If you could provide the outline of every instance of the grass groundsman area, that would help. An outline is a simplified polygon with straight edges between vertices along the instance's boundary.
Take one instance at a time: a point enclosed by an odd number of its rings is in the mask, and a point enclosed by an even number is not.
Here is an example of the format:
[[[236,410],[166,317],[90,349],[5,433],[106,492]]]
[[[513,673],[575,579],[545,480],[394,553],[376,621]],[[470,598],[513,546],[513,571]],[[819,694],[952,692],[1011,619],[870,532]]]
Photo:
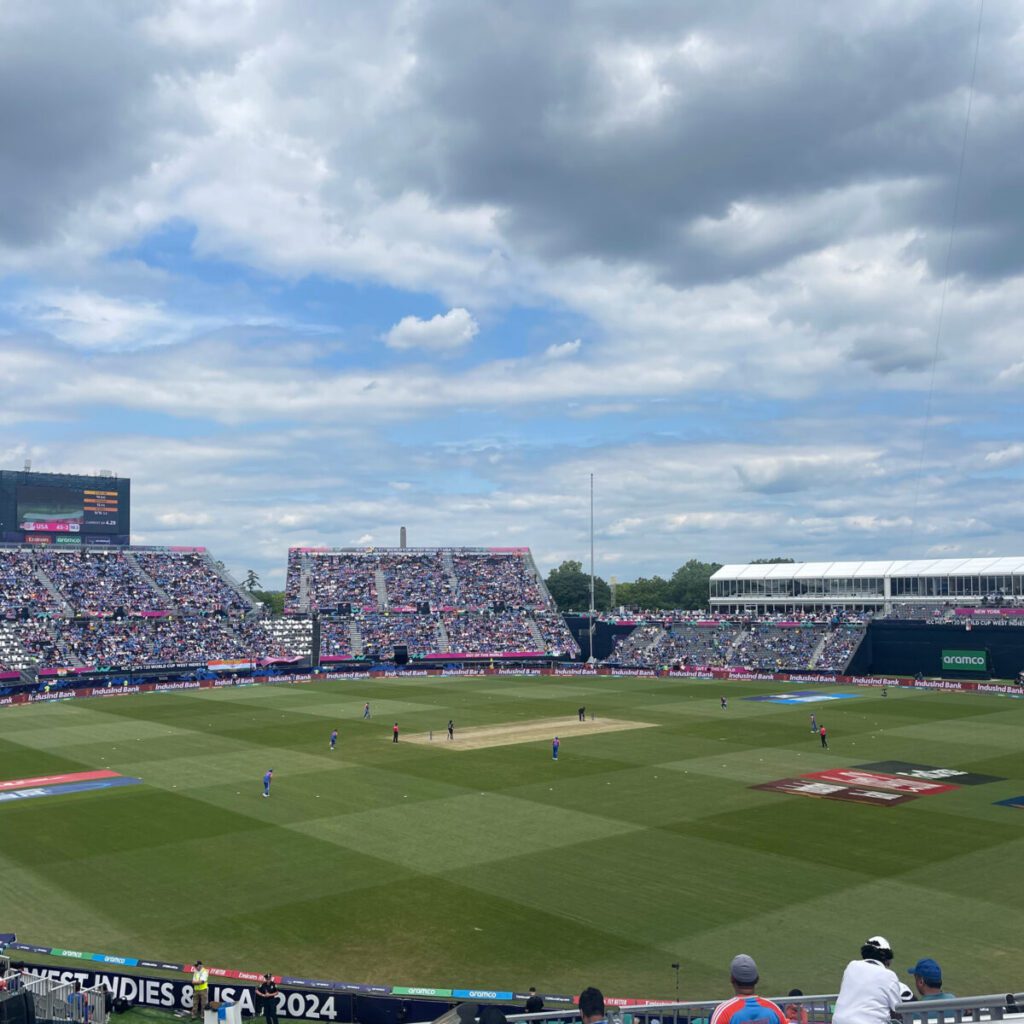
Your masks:
[[[141,785],[0,803],[0,931],[16,931],[22,941],[101,952],[359,982],[573,992],[590,983],[619,996],[674,996],[673,961],[678,961],[684,999],[725,995],[729,958],[749,952],[759,963],[765,993],[836,991],[844,966],[867,936],[881,933],[893,942],[899,971],[927,955],[943,964],[947,989],[963,994],[1018,988],[1022,947],[1024,812],[996,802],[1024,795],[1024,700],[900,690],[818,690],[822,695],[855,694],[849,699],[790,704],[743,698],[781,693],[780,685],[642,678],[476,678],[395,679],[152,694],[0,710],[0,779],[111,769],[142,780]],[[971,772],[972,782],[887,807],[750,788],[832,769],[884,762]],[[809,730],[811,711],[829,729],[828,751]],[[262,775],[274,768],[271,799],[262,799]],[[550,740],[558,733],[562,752],[553,762]],[[340,731],[337,751],[327,749],[333,727]],[[455,742],[445,739],[448,718],[455,720]]]

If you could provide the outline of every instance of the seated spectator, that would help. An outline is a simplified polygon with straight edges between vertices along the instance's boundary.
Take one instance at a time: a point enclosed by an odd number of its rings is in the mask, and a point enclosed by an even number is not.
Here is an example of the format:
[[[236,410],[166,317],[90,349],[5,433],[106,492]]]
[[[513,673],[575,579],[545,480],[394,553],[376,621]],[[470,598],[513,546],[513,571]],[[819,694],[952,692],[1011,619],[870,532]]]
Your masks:
[[[938,1000],[955,998],[955,994],[943,991],[943,981],[941,968],[935,960],[930,958],[925,958],[920,960],[912,967],[907,972],[913,976],[919,1000]]]
[[[890,1018],[902,1001],[899,978],[888,968],[894,956],[889,942],[881,936],[874,936],[861,946],[861,959],[849,962],[844,972],[833,1015],[833,1024],[889,1024]]]
[[[730,980],[735,997],[722,1003],[714,1010],[709,1024],[786,1024],[786,1018],[779,1006],[769,999],[756,995],[756,987],[759,981],[759,973],[755,962],[749,955],[739,954],[733,958],[730,967]]]

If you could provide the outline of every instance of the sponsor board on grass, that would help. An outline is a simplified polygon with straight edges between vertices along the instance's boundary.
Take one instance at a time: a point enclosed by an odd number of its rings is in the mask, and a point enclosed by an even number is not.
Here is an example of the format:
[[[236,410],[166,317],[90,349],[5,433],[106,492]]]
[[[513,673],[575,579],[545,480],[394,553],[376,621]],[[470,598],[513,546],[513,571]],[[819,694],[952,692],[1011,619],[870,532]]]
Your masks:
[[[928,781],[952,783],[971,786],[987,784],[993,782],[1006,781],[1004,778],[955,769],[897,761],[883,761],[853,766],[858,769],[874,771]]]
[[[0,780],[0,792],[8,790],[35,787],[81,781],[93,780],[117,777],[120,773],[107,769],[5,780]]]
[[[833,693],[822,693],[818,691],[803,690],[769,695],[756,695],[743,698],[745,700],[757,702],[767,702],[790,705],[812,703],[857,698],[859,694]]]
[[[837,768],[809,774],[803,777],[833,783],[890,791],[908,793],[921,796],[938,794],[953,791],[960,787],[954,785],[852,768]]]
[[[997,801],[996,800],[995,805],[1006,806],[1017,809],[1024,810],[1024,795]]]
[[[916,799],[916,794],[904,792],[874,790],[812,778],[805,777],[784,779],[755,785],[749,788],[758,790],[849,802],[887,806],[904,803]]]
[[[22,800],[122,787],[141,783],[142,779],[131,777],[120,776],[112,778],[101,779],[62,784],[11,790],[0,792],[0,803],[15,802]]]

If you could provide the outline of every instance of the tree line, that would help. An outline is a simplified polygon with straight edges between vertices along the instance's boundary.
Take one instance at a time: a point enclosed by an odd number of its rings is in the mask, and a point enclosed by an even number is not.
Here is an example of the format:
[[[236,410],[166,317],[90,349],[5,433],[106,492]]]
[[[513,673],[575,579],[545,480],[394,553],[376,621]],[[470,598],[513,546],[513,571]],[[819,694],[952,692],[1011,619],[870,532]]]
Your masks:
[[[712,574],[722,567],[720,563],[690,559],[667,579],[656,575],[650,578],[641,577],[634,581],[618,583],[615,588],[614,605],[645,610],[672,609],[700,609],[709,607],[709,581]],[[590,601],[590,578],[579,561],[566,560],[557,568],[552,570],[544,580],[560,612],[587,611]],[[596,577],[594,583],[594,606],[597,611],[608,611],[613,607],[611,587],[603,578]],[[792,563],[793,558],[773,557],[752,560],[756,564]]]

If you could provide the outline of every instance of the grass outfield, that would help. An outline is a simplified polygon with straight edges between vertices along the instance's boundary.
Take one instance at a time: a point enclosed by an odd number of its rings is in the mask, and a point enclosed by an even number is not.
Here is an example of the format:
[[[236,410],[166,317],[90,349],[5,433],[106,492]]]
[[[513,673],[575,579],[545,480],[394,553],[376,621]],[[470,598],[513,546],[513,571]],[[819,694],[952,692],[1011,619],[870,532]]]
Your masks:
[[[672,997],[678,959],[684,999],[723,995],[727,965],[735,952],[750,952],[760,965],[764,992],[836,991],[844,965],[867,936],[882,933],[894,944],[899,972],[924,955],[940,960],[948,989],[963,994],[1019,988],[1024,814],[993,802],[1024,794],[1024,701],[956,693],[850,690],[857,698],[794,706],[741,699],[780,691],[769,685],[644,678],[544,679],[484,678],[356,681],[156,694],[16,707],[0,711],[0,779],[109,768],[144,779],[143,785],[0,804],[0,929],[32,943],[308,976],[407,985],[512,987],[571,993],[595,983],[610,995]],[[754,790],[751,785],[833,768],[893,759],[1005,778],[883,808]],[[549,736],[455,751],[443,738],[449,716],[461,733],[500,737],[503,727],[563,718],[561,759],[552,762]],[[654,726],[573,735],[580,703],[604,719]],[[831,749],[825,752],[808,728],[812,709],[829,728]],[[260,798],[266,768],[276,770],[270,801]],[[328,733],[339,726],[338,751],[328,751]],[[391,743],[393,720],[400,720],[404,741]],[[432,728],[434,743],[406,742]],[[367,698],[375,717],[360,719]]]

